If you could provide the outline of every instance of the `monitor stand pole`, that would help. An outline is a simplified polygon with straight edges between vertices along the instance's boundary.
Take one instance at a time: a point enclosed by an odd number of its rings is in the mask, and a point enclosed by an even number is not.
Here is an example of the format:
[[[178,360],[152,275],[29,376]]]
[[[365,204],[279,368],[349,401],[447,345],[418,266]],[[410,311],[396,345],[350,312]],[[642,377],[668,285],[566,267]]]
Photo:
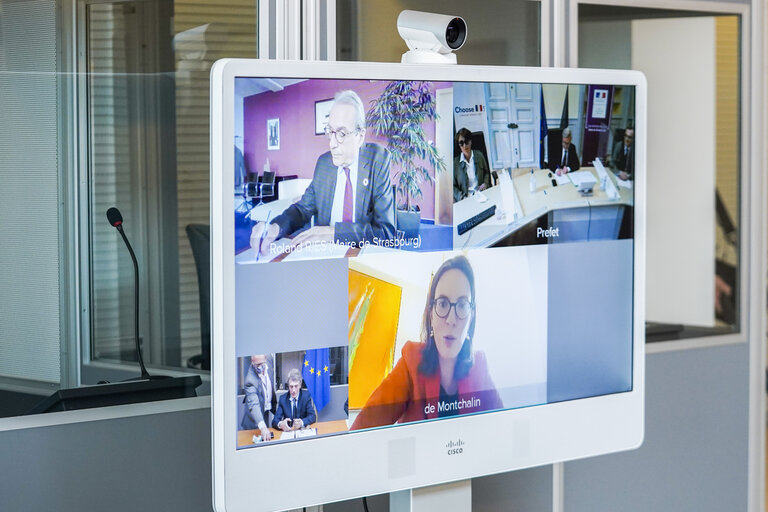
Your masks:
[[[390,512],[429,512],[450,510],[460,512],[471,512],[471,479],[455,482],[395,492],[390,493]]]

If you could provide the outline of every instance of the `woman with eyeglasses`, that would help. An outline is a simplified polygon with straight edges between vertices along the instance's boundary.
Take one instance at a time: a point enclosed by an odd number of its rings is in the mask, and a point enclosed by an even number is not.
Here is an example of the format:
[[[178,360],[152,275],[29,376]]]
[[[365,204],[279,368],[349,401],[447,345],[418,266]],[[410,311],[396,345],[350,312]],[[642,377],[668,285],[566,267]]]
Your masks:
[[[407,342],[402,349],[402,355],[391,372],[372,394],[352,425],[351,430],[465,414],[502,408],[503,404],[490,376],[484,354],[473,350],[476,314],[474,274],[467,257],[458,256],[444,262],[434,275],[428,293],[422,320],[421,342]]]
[[[455,203],[478,191],[483,191],[491,186],[491,173],[486,159],[481,151],[472,149],[472,133],[466,128],[460,128],[455,137],[456,143],[460,150],[460,154],[454,160],[454,178],[453,182],[454,196]]]

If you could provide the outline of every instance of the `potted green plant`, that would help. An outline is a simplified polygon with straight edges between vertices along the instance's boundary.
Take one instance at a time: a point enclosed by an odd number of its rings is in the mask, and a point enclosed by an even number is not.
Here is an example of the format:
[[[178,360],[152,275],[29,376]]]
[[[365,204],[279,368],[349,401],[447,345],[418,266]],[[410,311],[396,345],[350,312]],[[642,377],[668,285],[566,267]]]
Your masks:
[[[435,97],[429,86],[430,82],[418,81],[392,81],[385,88],[379,97],[371,101],[371,107],[367,114],[369,128],[376,134],[386,139],[391,158],[391,166],[395,170],[397,195],[400,199],[398,208],[416,216],[417,228],[420,214],[412,204],[412,200],[423,196],[421,186],[425,183],[433,185],[434,179],[429,170],[433,168],[439,173],[446,169],[445,163],[432,143],[426,139],[423,126],[425,122],[438,119]],[[399,219],[404,217],[403,213],[398,212]]]

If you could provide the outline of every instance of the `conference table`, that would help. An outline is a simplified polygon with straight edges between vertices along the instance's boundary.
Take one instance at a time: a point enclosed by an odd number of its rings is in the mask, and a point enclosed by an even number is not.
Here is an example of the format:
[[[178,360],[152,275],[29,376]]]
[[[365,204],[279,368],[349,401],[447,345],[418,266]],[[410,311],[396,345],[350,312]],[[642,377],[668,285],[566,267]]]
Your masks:
[[[316,428],[318,436],[348,431],[347,419],[335,420],[314,423],[308,428]],[[261,431],[257,428],[252,430],[239,430],[237,433],[237,446],[238,448],[260,444],[253,442],[253,437],[261,435]],[[269,430],[274,436],[272,442],[280,441],[281,431],[270,427]]]
[[[590,219],[594,216],[612,217],[620,222],[625,207],[633,205],[633,182],[622,182],[609,170],[605,171],[606,181],[604,190],[600,187],[602,173],[593,167],[583,167],[579,170],[592,174],[596,182],[591,195],[583,195],[565,174],[556,187],[552,182],[557,177],[547,169],[522,168],[499,172],[508,174],[502,177],[500,184],[453,204],[453,245],[455,249],[492,246],[516,231],[545,215],[556,221],[569,214],[569,219],[579,215],[579,209],[583,209]],[[492,206],[496,206],[495,215],[460,235],[457,228],[459,224]],[[535,189],[530,189],[531,170],[535,179]]]

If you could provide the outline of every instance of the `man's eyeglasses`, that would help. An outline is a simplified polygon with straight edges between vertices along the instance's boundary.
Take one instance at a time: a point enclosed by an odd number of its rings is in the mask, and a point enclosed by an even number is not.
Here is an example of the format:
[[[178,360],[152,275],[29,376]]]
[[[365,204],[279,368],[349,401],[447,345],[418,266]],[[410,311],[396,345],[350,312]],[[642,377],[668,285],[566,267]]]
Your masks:
[[[471,140],[467,140],[461,139],[457,141],[459,146],[471,145]]]
[[[451,308],[455,308],[455,313],[457,318],[462,320],[468,317],[473,308],[473,304],[469,300],[462,298],[455,302],[449,301],[446,297],[441,297],[433,301],[433,308],[438,317],[443,318],[447,318],[450,313]]]
[[[333,136],[339,144],[343,143],[346,138],[350,135],[360,133],[360,128],[356,129],[350,132],[342,129],[337,130],[333,130],[328,126],[326,124],[324,131],[325,134],[330,140]]]

